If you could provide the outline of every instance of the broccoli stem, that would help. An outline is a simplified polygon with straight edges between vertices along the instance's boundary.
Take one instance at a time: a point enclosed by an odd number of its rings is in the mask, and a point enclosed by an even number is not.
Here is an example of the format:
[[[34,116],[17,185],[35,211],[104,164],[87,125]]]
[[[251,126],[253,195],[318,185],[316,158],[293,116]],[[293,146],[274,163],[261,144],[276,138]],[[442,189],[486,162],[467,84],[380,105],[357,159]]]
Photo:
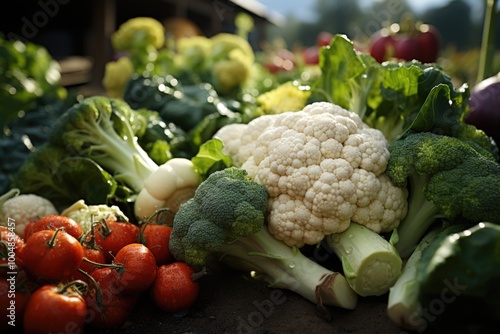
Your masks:
[[[224,244],[217,252],[222,254],[220,261],[235,269],[251,271],[254,277],[268,282],[271,287],[287,289],[295,292],[317,305],[319,309],[325,316],[329,313],[323,305],[331,305],[346,309],[354,309],[357,304],[357,295],[350,287],[343,275],[328,269],[302,254],[298,248],[289,246],[273,237],[265,226],[260,231],[245,237],[241,237],[233,242]]]
[[[393,245],[379,234],[359,224],[352,222],[348,228],[343,232],[326,236],[325,239],[328,245],[337,256],[342,260],[343,272],[349,284],[356,293],[362,296],[378,296],[388,292],[390,287],[395,283],[401,272],[402,264],[402,260]]]
[[[94,160],[100,165],[109,171],[117,181],[124,183],[138,193],[143,188],[144,182],[149,175],[158,168],[158,165],[152,160],[144,149],[138,144],[137,139],[130,125],[126,120],[122,122],[123,127],[121,136],[114,130],[112,121],[101,116],[99,124],[83,124],[88,127],[87,132],[95,136],[88,148],[83,150],[80,153]]]
[[[429,176],[425,175],[421,175],[416,172],[411,174],[408,179],[410,192],[408,204],[408,211],[405,217],[400,223],[397,229],[398,236],[398,240],[395,244],[395,248],[403,259],[409,257],[434,221],[439,218],[444,218],[434,203],[426,199],[424,192],[424,185],[428,183]]]
[[[399,327],[409,330],[418,330],[422,322],[419,321],[421,314],[421,307],[419,301],[419,283],[417,279],[418,270],[416,265],[421,261],[422,253],[436,236],[438,229],[431,231],[424,236],[406,262],[399,278],[389,290],[387,309],[387,313],[390,319]]]

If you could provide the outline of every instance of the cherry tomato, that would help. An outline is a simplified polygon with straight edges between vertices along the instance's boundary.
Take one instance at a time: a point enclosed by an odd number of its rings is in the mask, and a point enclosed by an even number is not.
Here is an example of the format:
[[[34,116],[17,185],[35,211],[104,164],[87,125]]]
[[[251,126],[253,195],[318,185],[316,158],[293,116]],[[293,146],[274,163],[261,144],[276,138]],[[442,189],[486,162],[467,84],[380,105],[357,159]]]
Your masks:
[[[77,239],[59,228],[55,230],[43,230],[32,234],[26,242],[23,252],[23,262],[26,271],[35,278],[50,281],[63,281],[71,278],[80,266],[83,259],[83,247]]]
[[[123,269],[118,269],[119,275],[119,285],[123,287],[123,293],[139,293],[148,289],[155,278],[157,268],[156,259],[152,252],[144,245],[139,243],[133,243],[125,246],[117,253],[112,263],[123,265]]]
[[[2,320],[0,322],[0,330],[5,331],[10,330],[15,327],[20,327],[26,306],[31,296],[29,289],[25,286],[23,281],[20,277],[20,274],[7,277],[0,277],[0,315]]]
[[[143,244],[152,252],[156,259],[157,266],[170,263],[174,261],[174,258],[169,249],[169,244],[170,236],[172,231],[172,227],[163,224],[147,223],[143,223],[140,228],[139,238],[139,242]]]
[[[102,249],[96,244],[95,235],[95,229],[90,229],[89,233],[82,239],[86,239],[81,241],[83,248],[83,260],[80,266],[78,271],[75,272],[72,279],[74,280],[79,279],[85,282],[89,283],[89,276],[98,266],[94,263],[101,264],[105,264],[107,263],[105,255]],[[83,271],[84,273],[80,272]]]
[[[83,260],[80,265],[79,270],[76,271],[72,277],[72,280],[76,280],[78,279],[83,281],[89,284],[89,278],[84,274],[79,271],[80,270],[84,272],[89,275],[99,267],[93,263],[106,264],[106,259],[104,254],[102,250],[98,248],[91,248],[87,245],[83,245]]]
[[[126,294],[122,293],[121,288],[118,284],[119,274],[116,269],[108,267],[103,267],[93,271],[92,276],[98,286],[89,285],[89,291],[85,296],[88,312],[87,323],[94,328],[103,329],[117,328],[123,325],[130,315],[138,301],[140,294]]]
[[[139,233],[139,227],[131,222],[121,222],[113,220],[104,221],[104,220],[94,227],[95,231],[96,244],[101,247],[105,255],[107,261],[111,262],[113,258],[120,249],[129,244],[137,242]]]
[[[83,230],[80,224],[74,220],[68,217],[54,214],[42,217],[37,220],[30,223],[31,225],[27,233],[25,229],[25,234],[24,239],[27,240],[34,233],[43,230],[54,230],[60,228],[77,239],[79,239],[83,234]]]
[[[88,288],[85,283],[78,281],[73,281],[68,283],[54,284],[48,284],[41,287],[34,291],[26,307],[23,319],[24,332],[32,334],[43,333],[83,333],[87,311],[86,303],[79,291],[82,287]]]
[[[0,226],[0,277],[5,277],[8,272],[12,272],[17,271],[23,268],[22,253],[24,249],[25,243],[23,239],[18,235],[10,230],[5,226]]]
[[[174,313],[185,310],[192,306],[198,298],[199,294],[199,283],[191,278],[195,274],[194,270],[186,263],[177,261],[170,264],[164,265],[159,267],[154,281],[151,287],[150,292],[151,297],[155,305],[165,312]]]
[[[27,237],[32,234],[31,231],[32,228],[35,223],[35,221],[30,221],[25,227],[22,237],[26,242]]]

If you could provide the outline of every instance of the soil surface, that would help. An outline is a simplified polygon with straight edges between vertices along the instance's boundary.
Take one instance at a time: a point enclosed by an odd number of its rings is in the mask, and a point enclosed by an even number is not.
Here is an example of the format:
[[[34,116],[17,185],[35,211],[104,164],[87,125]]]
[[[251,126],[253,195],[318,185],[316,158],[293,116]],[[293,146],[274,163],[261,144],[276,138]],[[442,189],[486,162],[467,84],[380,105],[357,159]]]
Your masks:
[[[324,319],[314,304],[293,292],[266,286],[263,282],[255,281],[246,274],[227,267],[220,263],[210,262],[207,268],[208,274],[200,280],[200,296],[194,307],[182,314],[166,314],[155,307],[147,296],[143,297],[133,314],[124,326],[115,330],[103,330],[98,333],[119,334],[133,333],[210,334],[276,334],[280,333],[321,334],[349,333],[372,334],[376,333],[387,334],[402,334],[407,332],[395,326],[386,315],[386,306],[387,296],[360,298],[357,308],[353,311],[330,307],[331,320]],[[90,327],[87,333],[96,333]]]

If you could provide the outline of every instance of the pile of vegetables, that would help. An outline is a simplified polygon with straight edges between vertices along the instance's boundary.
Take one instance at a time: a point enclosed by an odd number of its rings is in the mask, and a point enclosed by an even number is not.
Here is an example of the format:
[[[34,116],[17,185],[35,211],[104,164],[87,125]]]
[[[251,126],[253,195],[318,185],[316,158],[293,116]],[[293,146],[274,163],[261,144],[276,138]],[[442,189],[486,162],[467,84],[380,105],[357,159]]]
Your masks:
[[[30,332],[43,321],[46,331],[64,331],[58,325],[71,321],[81,330],[88,326],[98,329],[119,328],[133,311],[141,295],[148,293],[153,303],[168,313],[189,312],[201,292],[199,282],[212,258],[271,286],[292,291],[317,306],[319,315],[329,320],[336,307],[352,311],[363,297],[387,296],[387,315],[402,329],[421,331],[427,327],[446,330],[452,316],[458,329],[489,328],[500,323],[498,252],[500,240],[500,171],[498,147],[491,135],[465,120],[470,113],[468,84],[457,87],[439,65],[412,60],[379,62],[369,54],[356,51],[353,42],[343,35],[333,35],[329,43],[318,49],[317,77],[300,76],[284,82],[261,64],[246,39],[248,19],[239,17],[238,33],[166,41],[161,23],[149,18],[130,19],[111,38],[114,49],[125,54],[108,64],[103,81],[107,94],[56,100],[66,106],[51,123],[44,136],[10,176],[0,201],[2,285],[9,285],[10,273],[15,270],[17,317],[23,320],[23,331]],[[440,297],[452,281],[457,292],[444,311],[429,320],[428,305]],[[310,256],[310,247],[324,249],[334,261],[322,264]],[[23,107],[12,104],[10,115],[19,115],[3,127],[13,129]],[[36,109],[54,101],[49,92],[33,102]],[[465,316],[456,320],[456,312],[474,314],[474,321]]]

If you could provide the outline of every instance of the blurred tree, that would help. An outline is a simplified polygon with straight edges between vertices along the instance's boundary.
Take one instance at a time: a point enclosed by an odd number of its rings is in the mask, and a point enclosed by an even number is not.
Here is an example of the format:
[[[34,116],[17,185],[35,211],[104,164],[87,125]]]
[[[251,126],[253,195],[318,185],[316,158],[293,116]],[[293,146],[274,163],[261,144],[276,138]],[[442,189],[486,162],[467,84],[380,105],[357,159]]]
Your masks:
[[[296,17],[288,17],[286,27],[274,27],[269,30],[268,35],[271,40],[279,37],[291,49],[295,46],[307,46],[314,45],[319,32],[324,31],[346,34],[350,39],[362,42],[367,40],[370,35],[389,23],[400,22],[402,16],[411,10],[407,0],[386,0],[374,1],[367,6],[360,6],[360,1],[330,0],[314,0],[314,9],[317,19],[313,22],[303,22]],[[433,25],[440,31],[444,47],[451,47],[459,51],[480,47],[482,27],[482,20],[474,20],[471,13],[473,12],[470,3],[464,0],[452,0],[445,5],[431,8],[420,14],[414,14],[416,20],[420,20]],[[497,43],[500,43],[500,20],[497,20]],[[484,1],[476,0],[482,5],[484,10]]]
[[[472,10],[471,6],[466,2],[459,0],[454,0],[443,6],[430,9],[422,15],[422,20],[435,26],[439,31],[442,37],[443,45],[456,48],[461,51],[480,46],[482,28],[482,23],[474,23],[471,16]]]

